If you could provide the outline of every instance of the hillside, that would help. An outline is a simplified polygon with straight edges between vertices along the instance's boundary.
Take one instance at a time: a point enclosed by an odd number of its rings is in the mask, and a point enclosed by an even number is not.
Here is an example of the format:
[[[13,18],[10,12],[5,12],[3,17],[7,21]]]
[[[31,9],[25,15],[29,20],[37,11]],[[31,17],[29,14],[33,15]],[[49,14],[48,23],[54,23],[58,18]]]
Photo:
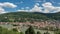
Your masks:
[[[35,21],[48,20],[60,20],[60,13],[40,13],[36,12],[30,13],[32,12],[12,12],[10,13],[0,14],[0,22],[24,22],[29,21],[30,22]]]

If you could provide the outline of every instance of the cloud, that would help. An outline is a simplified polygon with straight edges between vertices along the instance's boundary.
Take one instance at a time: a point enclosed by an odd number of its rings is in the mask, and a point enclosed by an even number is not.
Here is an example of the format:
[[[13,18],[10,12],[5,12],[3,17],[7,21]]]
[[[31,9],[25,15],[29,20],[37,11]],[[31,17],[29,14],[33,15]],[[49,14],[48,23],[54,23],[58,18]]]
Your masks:
[[[31,9],[31,10],[35,12],[35,11],[45,13],[53,13],[60,12],[60,7],[57,7],[53,6],[53,4],[49,2],[46,2],[41,5],[44,7],[40,7],[36,5]],[[43,9],[45,10],[42,10]]]
[[[35,2],[42,2],[42,0],[35,0]]]
[[[30,7],[25,7],[25,9],[30,9]]]
[[[30,10],[16,10],[19,12],[28,12]]]
[[[1,8],[2,7],[5,7],[14,8],[18,6],[13,4],[14,3],[7,2],[3,2],[5,3],[0,3]]]
[[[2,7],[8,8],[6,7],[10,8],[14,8],[18,6],[14,4],[9,2],[3,2],[5,3],[0,3],[0,15],[2,13],[6,13],[5,9]]]
[[[15,4],[21,4],[25,2],[22,1],[18,1],[20,2],[15,2]]]
[[[42,11],[42,7],[39,7],[39,3],[36,3],[32,9],[31,9],[28,7],[24,8],[27,10],[21,9],[23,10],[18,10],[16,11],[20,11],[31,12],[41,12]],[[29,11],[29,9],[30,9],[30,10]]]
[[[49,12],[55,10],[55,7],[51,5],[53,4],[49,2],[47,2],[43,4],[42,5],[44,9],[45,14],[46,13],[51,13]]]
[[[51,4],[53,3],[47,2],[41,5],[44,7],[44,12],[47,13],[52,13],[59,12],[60,11],[60,7],[56,7]]]
[[[28,7],[23,8],[23,6],[21,9],[17,10],[19,12],[20,11],[24,12],[28,12],[30,8]]]
[[[41,12],[42,10],[42,8],[37,5],[36,5],[31,9],[29,10],[32,12]]]
[[[41,4],[37,3],[35,5],[39,6]]]
[[[5,13],[6,13],[4,9],[1,7],[0,8],[0,14]]]
[[[28,10],[29,9],[25,10],[24,9],[22,10],[18,10],[21,11],[32,12],[37,12],[48,13],[53,13],[60,12],[60,7],[57,7],[53,6],[53,4],[49,2],[46,2],[42,4],[42,8],[39,4],[40,3],[36,3],[32,9]]]
[[[44,3],[41,5],[45,7],[52,6],[52,3],[48,2]]]

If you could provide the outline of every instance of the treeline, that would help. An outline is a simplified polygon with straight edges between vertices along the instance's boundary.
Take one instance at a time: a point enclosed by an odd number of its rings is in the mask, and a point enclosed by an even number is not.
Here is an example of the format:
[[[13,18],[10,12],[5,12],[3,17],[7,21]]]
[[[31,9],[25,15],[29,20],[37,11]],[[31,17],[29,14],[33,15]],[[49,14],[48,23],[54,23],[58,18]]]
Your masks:
[[[49,20],[60,20],[60,13],[52,14],[47,14],[39,13],[35,13],[23,12],[12,12],[12,13],[0,14],[0,22],[21,22],[32,21],[36,21]]]

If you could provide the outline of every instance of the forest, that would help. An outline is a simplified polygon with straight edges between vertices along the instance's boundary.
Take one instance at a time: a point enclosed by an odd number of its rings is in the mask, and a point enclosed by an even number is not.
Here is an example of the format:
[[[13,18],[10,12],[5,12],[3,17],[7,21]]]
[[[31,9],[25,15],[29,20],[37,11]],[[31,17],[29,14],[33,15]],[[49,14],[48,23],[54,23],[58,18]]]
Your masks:
[[[28,22],[37,21],[41,21],[44,20],[42,21],[49,20],[60,20],[60,13],[44,13],[32,12],[33,13],[29,12],[12,12],[10,13],[0,14],[0,22],[23,22],[30,21]]]

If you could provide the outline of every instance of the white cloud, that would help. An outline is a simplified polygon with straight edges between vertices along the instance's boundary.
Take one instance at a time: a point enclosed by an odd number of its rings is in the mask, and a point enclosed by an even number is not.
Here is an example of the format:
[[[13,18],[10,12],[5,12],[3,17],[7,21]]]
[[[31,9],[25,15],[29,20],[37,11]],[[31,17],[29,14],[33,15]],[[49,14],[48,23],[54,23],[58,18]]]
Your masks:
[[[0,14],[5,13],[6,13],[4,9],[1,7],[0,8]]]
[[[3,2],[5,3],[0,3],[0,6],[5,7],[13,8],[18,7],[12,3],[8,2]]]
[[[28,11],[29,7],[25,7],[25,8],[22,7],[21,9],[17,10],[18,12],[22,11],[23,12],[28,12],[29,10]]]
[[[6,13],[6,12],[3,7],[7,8],[5,7],[13,8],[17,7],[15,4],[7,2],[3,2],[5,3],[0,3],[0,15],[2,13]]]
[[[28,10],[29,8],[30,7],[26,7],[26,10],[22,9],[24,10],[18,10],[16,11],[20,11],[31,12],[41,12],[42,11],[42,7],[39,7],[39,3],[36,3],[32,9]]]
[[[36,3],[32,9],[28,8],[30,7],[22,8],[20,9],[22,10],[16,10],[18,11],[29,12],[41,12],[42,11],[42,7],[39,7],[39,3]],[[26,9],[26,10],[25,11],[25,9]],[[29,9],[30,9],[30,10],[29,11]]]
[[[41,4],[37,3],[35,5],[39,6]]]
[[[14,4],[21,4],[25,2],[21,1],[16,3]]]
[[[27,9],[31,9],[28,7],[24,8]]]
[[[55,7],[51,5],[53,4],[49,2],[47,2],[43,4],[42,5],[44,9],[44,13],[51,13],[49,12],[55,10]]]
[[[42,11],[42,7],[39,7],[40,4],[38,3],[36,3],[33,8],[28,11],[33,12],[41,12]]]
[[[45,13],[53,13],[60,12],[60,7],[56,7],[51,4],[53,3],[47,2],[42,4],[43,7],[38,7],[36,4],[31,10],[35,12],[35,11]],[[43,9],[45,10],[42,10]]]
[[[28,12],[30,10],[16,10],[19,12]]]
[[[45,2],[47,3],[43,3],[42,6],[47,7],[51,6],[53,5],[49,2]]]
[[[0,8],[0,12],[5,11],[1,6]]]
[[[59,12],[60,11],[60,7],[56,7],[51,4],[53,3],[47,2],[41,5],[44,7],[44,13],[52,13]]]
[[[53,13],[60,12],[60,7],[56,7],[51,4],[53,3],[47,2],[45,3],[43,3],[41,8],[41,5],[39,8],[39,3],[36,3],[32,9],[28,10],[29,9],[25,10],[24,9],[22,10],[18,10],[20,11],[24,11],[29,12],[27,11],[32,12],[37,12],[48,13]]]
[[[31,9],[30,10],[30,11],[35,12],[41,12],[42,10],[42,8],[36,5]]]
[[[43,0],[35,0],[35,2],[43,2]]]

